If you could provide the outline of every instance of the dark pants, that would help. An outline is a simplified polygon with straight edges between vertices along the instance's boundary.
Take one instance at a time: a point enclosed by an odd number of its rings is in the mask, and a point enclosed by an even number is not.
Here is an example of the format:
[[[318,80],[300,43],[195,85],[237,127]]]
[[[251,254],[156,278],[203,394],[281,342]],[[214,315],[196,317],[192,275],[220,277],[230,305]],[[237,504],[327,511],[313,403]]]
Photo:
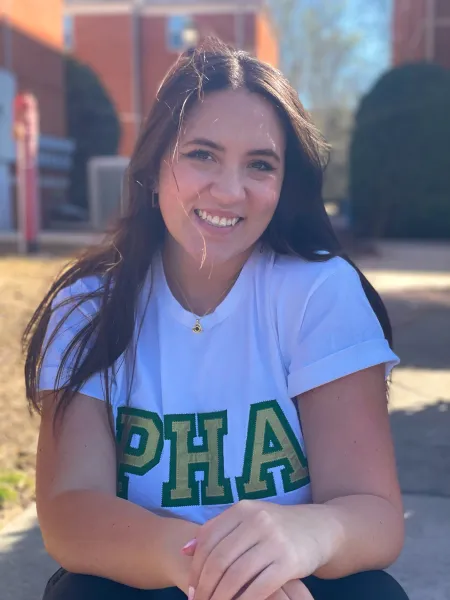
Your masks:
[[[147,591],[135,589],[109,580],[87,575],[76,575],[60,569],[48,582],[44,595],[43,600],[186,600],[186,595],[177,588],[170,588]],[[388,574],[382,571],[368,571],[337,580],[321,580],[314,577],[308,577],[304,581],[315,600],[408,600],[407,595],[398,583]]]

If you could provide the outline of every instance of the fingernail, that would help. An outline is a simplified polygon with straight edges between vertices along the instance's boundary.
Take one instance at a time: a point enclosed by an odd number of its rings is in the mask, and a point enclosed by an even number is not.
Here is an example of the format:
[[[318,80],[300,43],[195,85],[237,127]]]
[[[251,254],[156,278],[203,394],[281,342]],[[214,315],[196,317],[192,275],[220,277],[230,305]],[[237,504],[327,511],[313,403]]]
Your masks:
[[[188,600],[194,600],[195,592],[195,588],[191,586],[189,586],[188,595]]]
[[[192,549],[196,544],[197,542],[196,538],[195,538],[191,540],[182,548],[183,553],[184,552],[185,552]]]

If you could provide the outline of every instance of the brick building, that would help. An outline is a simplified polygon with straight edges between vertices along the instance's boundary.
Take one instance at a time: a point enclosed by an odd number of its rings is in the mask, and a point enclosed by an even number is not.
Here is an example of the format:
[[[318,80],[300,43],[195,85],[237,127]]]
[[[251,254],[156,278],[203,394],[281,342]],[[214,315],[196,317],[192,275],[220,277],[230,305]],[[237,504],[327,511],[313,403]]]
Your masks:
[[[394,5],[393,34],[393,62],[396,66],[404,63],[425,60],[434,62],[450,69],[450,0],[395,0]]]
[[[12,137],[13,123],[13,100],[16,93],[26,92],[33,93],[38,100],[40,115],[40,133],[38,162],[40,174],[41,225],[45,227],[48,220],[47,215],[54,204],[64,202],[71,160],[72,144],[66,137],[62,20],[63,16],[63,0],[47,0],[40,2],[33,0],[22,0],[4,4],[0,19],[0,100],[3,117],[0,127],[0,232],[14,231],[17,226],[15,194],[15,143]]]
[[[66,18],[70,20],[70,40],[73,54],[82,61],[92,67],[104,84],[115,104],[121,121],[122,135],[120,151],[123,156],[130,156],[140,124],[150,108],[161,80],[183,47],[198,36],[214,34],[227,42],[251,52],[263,60],[278,64],[278,46],[262,0],[155,0],[65,0]]]

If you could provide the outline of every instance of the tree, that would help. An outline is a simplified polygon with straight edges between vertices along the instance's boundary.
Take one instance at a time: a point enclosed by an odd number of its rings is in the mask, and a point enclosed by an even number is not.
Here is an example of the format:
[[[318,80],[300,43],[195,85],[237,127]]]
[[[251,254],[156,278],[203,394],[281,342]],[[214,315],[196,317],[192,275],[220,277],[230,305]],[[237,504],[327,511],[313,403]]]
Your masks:
[[[360,236],[379,237],[450,238],[450,170],[448,166],[448,141],[450,137],[450,72],[436,65],[423,63],[407,65],[393,69],[381,77],[373,88],[362,100],[357,112],[350,156],[350,193],[355,230]]]
[[[353,112],[358,99],[388,61],[387,45],[385,41],[390,19],[390,0],[275,0],[268,0],[276,26],[282,57],[282,68],[299,94],[301,100],[309,110],[314,121],[332,147],[330,163],[326,172],[324,194],[326,199],[336,201],[347,197],[348,163],[348,148],[353,122]]]
[[[312,109],[323,111],[330,108],[348,106],[353,107],[357,99],[366,87],[371,73],[380,68],[380,49],[389,26],[390,0],[373,0],[369,3],[364,0],[268,0],[276,27],[282,55],[282,68],[299,94],[306,106]],[[374,61],[374,49],[377,55]]]
[[[69,197],[71,204],[77,205],[84,208],[88,208],[87,177],[87,164],[89,159],[94,156],[113,155],[117,153],[120,137],[120,123],[113,103],[97,76],[89,67],[81,63],[71,56],[65,56],[66,99],[68,134],[75,142],[76,146],[70,180]]]

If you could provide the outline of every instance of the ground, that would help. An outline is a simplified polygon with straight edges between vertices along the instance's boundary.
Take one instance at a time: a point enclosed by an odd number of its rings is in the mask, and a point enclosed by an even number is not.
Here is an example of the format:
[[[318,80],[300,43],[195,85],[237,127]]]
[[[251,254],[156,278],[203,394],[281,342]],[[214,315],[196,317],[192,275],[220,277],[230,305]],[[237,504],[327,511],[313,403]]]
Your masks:
[[[51,282],[63,263],[61,258],[47,258],[43,257],[28,259],[13,257],[0,257],[0,447],[0,529],[4,521],[29,503],[34,494],[35,452],[39,421],[38,415],[30,416],[25,398],[24,373],[20,339],[26,325]]]
[[[406,539],[403,553],[389,570],[406,589],[411,600],[450,600],[448,540],[450,536],[450,435],[450,244],[405,243],[382,244],[377,256],[362,258],[356,261],[385,300],[394,328],[394,347],[402,362],[395,370],[390,391],[389,408],[405,511]],[[10,490],[17,486],[18,474],[33,476],[38,419],[30,419],[24,398],[22,362],[20,358],[19,341],[22,330],[49,282],[62,264],[58,259],[35,259],[28,261],[0,258],[0,330],[7,333],[0,337],[0,471],[8,470],[9,482],[2,487],[0,478],[0,502],[5,489]],[[2,583],[2,597],[6,600],[34,600],[41,596],[47,579],[58,567],[44,549],[36,515],[36,507],[32,502],[29,508],[0,531],[0,579]],[[32,498],[32,485],[22,485],[16,512]]]

